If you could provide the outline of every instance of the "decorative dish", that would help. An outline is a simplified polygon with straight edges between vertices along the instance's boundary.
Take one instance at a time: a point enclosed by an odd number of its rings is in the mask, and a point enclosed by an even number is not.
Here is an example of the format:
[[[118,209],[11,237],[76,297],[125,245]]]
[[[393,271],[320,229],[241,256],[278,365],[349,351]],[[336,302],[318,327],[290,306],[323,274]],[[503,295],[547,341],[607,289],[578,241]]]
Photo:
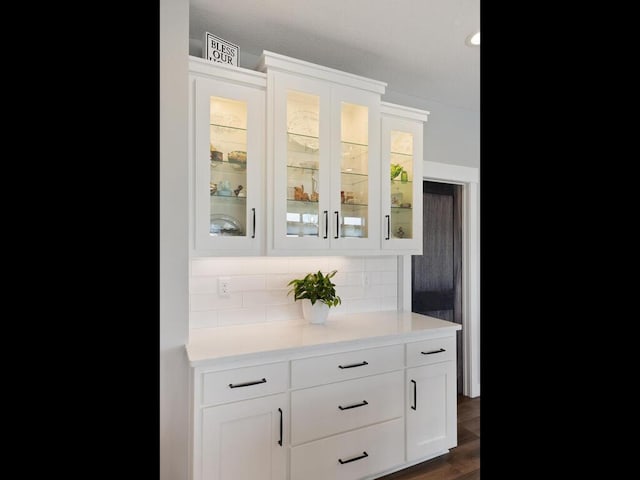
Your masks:
[[[210,219],[210,234],[214,236],[238,236],[243,235],[243,231],[242,226],[238,220],[233,216],[222,214],[211,214]]]

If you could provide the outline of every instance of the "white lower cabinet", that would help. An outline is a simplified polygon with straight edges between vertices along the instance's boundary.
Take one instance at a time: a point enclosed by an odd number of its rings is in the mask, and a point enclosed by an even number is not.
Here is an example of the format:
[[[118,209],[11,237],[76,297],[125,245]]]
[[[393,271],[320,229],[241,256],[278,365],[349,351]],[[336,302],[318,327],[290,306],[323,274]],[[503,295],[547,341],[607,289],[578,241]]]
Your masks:
[[[287,464],[286,432],[288,428],[288,394],[278,394],[265,397],[241,401],[203,409],[202,416],[202,480],[286,480]]]
[[[291,448],[291,480],[348,480],[361,479],[403,463],[404,457],[403,418],[397,419],[333,436],[295,447]]]
[[[453,328],[450,335],[398,339],[395,343],[364,348],[358,342],[350,349],[335,347],[313,350],[314,354],[288,353],[280,352],[273,362],[247,361],[212,362],[195,367],[192,372],[193,429],[192,444],[192,480],[355,480],[372,479],[444,453],[457,444],[457,418],[455,332]]]
[[[406,369],[406,401],[407,405],[406,416],[407,461],[418,460],[422,458],[433,456],[457,445],[457,410],[456,387],[456,370],[454,360],[441,363]]]

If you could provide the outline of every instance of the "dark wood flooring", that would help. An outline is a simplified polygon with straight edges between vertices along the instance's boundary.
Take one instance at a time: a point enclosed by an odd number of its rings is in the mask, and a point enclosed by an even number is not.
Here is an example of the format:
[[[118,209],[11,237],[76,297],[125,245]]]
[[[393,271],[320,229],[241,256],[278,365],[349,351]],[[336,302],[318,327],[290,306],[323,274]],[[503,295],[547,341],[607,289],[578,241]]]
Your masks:
[[[380,478],[377,480],[480,480],[480,397],[472,398],[458,395],[458,446],[452,449],[446,454],[422,463]]]

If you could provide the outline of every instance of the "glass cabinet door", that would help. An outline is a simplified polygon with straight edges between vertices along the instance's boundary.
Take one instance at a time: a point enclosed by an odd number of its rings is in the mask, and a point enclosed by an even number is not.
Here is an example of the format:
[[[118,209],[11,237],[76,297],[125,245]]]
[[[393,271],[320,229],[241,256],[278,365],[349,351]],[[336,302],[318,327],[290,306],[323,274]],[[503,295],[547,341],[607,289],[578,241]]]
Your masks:
[[[287,208],[286,213],[286,237],[319,237],[328,238],[327,232],[320,232],[321,220],[319,203],[320,193],[320,159],[319,116],[320,98],[316,95],[288,89],[286,105],[287,112],[286,189]],[[326,230],[327,222],[323,220],[322,224]]]
[[[273,216],[274,248],[278,250],[325,250],[330,247],[329,234],[330,157],[329,102],[329,88],[325,83],[279,73],[276,80],[274,117]]]
[[[209,214],[209,235],[213,237],[222,236],[236,236],[243,237],[254,234],[251,227],[247,225],[247,166],[248,162],[247,151],[247,101],[210,96],[210,150],[209,187],[210,191]]]
[[[341,149],[340,172],[340,198],[342,214],[340,232],[340,238],[368,238],[368,213],[369,195],[368,186],[369,162],[368,147],[369,143],[368,132],[368,110],[366,106],[342,102],[341,107]]]
[[[260,247],[258,216],[262,216],[263,193],[260,180],[264,155],[263,138],[264,121],[260,119],[260,112],[264,112],[264,91],[211,80],[197,78],[195,86],[196,155],[195,170],[196,198],[196,250],[218,250],[227,253],[232,250],[244,253],[253,250],[257,253]]]
[[[332,248],[347,251],[356,250],[379,249],[380,207],[379,185],[380,165],[379,148],[380,123],[379,110],[379,96],[355,89],[340,86],[332,89],[335,126],[333,130],[336,146],[332,166],[333,203],[331,212],[333,225]]]
[[[383,117],[382,123],[383,166],[383,187],[384,203],[383,248],[400,250],[421,248],[422,226],[422,123],[400,119]]]

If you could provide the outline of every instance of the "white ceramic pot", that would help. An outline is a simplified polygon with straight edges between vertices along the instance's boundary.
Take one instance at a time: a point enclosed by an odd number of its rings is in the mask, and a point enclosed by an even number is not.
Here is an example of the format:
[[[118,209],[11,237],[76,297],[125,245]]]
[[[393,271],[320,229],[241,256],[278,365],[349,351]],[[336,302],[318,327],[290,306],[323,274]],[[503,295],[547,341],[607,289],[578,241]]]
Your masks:
[[[313,306],[310,300],[306,299],[302,299],[302,307],[303,315],[304,319],[308,321],[313,324],[323,324],[326,322],[329,312],[330,307],[326,304],[317,300]]]

